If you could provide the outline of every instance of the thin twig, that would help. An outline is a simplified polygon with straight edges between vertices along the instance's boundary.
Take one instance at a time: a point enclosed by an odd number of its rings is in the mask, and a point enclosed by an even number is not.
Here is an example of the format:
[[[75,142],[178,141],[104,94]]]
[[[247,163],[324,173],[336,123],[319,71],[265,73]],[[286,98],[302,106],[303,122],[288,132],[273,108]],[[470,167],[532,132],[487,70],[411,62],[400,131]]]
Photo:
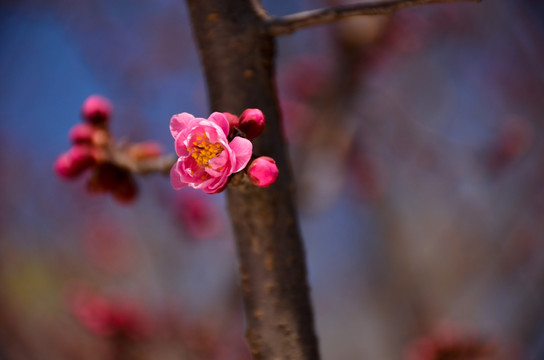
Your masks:
[[[333,22],[348,17],[362,15],[379,15],[388,14],[404,8],[428,4],[452,2],[480,2],[480,0],[384,0],[372,2],[364,2],[353,4],[342,5],[328,8],[306,11],[281,17],[269,17],[266,22],[267,31],[270,35],[277,36],[291,33],[298,29]]]
[[[108,147],[106,154],[106,161],[122,168],[124,168],[135,174],[146,175],[153,173],[160,173],[166,175],[170,174],[170,170],[177,160],[177,156],[174,154],[164,154],[157,156],[146,158],[138,159],[131,156],[128,151],[128,146],[125,144],[113,144]]]

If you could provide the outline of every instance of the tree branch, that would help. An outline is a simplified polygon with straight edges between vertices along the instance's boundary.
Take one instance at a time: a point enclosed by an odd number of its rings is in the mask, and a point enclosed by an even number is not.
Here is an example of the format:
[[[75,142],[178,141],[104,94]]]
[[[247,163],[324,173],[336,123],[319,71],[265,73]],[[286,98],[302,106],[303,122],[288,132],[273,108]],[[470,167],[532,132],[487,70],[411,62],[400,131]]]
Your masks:
[[[206,78],[211,111],[227,111],[237,115],[247,108],[259,108],[265,114],[267,123],[263,133],[253,141],[253,154],[257,156],[266,155],[275,159],[280,171],[277,181],[268,188],[262,188],[249,184],[243,173],[238,173],[232,178],[227,191],[228,207],[236,239],[248,342],[254,360],[319,360],[318,345],[314,330],[314,324],[307,280],[305,255],[294,204],[294,182],[282,132],[281,117],[274,78],[274,38],[262,30],[265,25],[263,13],[255,0],[186,0],[189,6],[191,20]]]
[[[144,175],[155,173],[160,173],[166,175],[168,175],[177,158],[176,154],[165,154],[149,157],[137,158],[131,152],[131,144],[107,144],[104,154],[105,158],[103,162],[107,162],[119,167],[126,169],[135,174]]]
[[[344,5],[321,9],[306,11],[281,17],[268,17],[266,24],[268,35],[277,36],[291,33],[298,29],[337,21],[349,17],[361,15],[378,15],[389,14],[393,12],[404,8],[428,4],[452,2],[479,2],[482,0],[381,0],[383,1],[366,2]]]

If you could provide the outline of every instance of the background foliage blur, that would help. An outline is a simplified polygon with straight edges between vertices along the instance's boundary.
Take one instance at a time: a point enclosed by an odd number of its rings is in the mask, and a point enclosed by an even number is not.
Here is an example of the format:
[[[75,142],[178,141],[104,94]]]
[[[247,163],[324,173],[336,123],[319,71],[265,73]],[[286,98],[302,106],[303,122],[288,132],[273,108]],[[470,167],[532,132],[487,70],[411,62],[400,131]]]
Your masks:
[[[446,4],[402,11],[391,17],[364,17],[302,31],[278,39],[278,87],[298,185],[299,207],[323,359],[431,359],[419,346],[444,335],[450,339],[475,339],[489,351],[470,359],[540,359],[544,357],[544,155],[543,129],[544,99],[542,2],[505,0],[470,4]],[[57,156],[68,148],[67,131],[78,122],[83,99],[95,92],[109,97],[115,105],[111,131],[119,139],[159,141],[167,152],[174,151],[168,127],[170,115],[184,111],[205,117],[208,113],[205,86],[183,1],[21,0],[0,3],[0,359],[248,359],[243,339],[243,318],[237,286],[235,252],[222,196],[207,196],[191,190],[173,191],[167,178],[152,176],[138,179],[141,194],[135,204],[122,206],[109,197],[86,194],[83,179],[68,183],[56,177],[51,167]],[[263,2],[270,13],[280,15],[334,3],[333,1]]]

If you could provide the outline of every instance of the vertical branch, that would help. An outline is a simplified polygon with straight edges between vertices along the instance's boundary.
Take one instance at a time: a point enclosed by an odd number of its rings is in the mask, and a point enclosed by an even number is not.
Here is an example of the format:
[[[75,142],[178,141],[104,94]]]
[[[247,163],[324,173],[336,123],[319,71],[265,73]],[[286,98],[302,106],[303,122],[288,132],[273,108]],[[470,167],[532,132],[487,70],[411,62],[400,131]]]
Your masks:
[[[250,0],[186,0],[189,6],[192,23],[207,81],[211,110],[240,114],[246,108],[260,108],[268,119],[265,131],[254,143],[254,154],[271,156],[275,159],[280,170],[280,176],[274,185],[265,189],[249,185],[243,174],[237,174],[232,180],[228,190],[228,207],[236,237],[247,327],[247,336],[254,359],[294,359],[315,360],[319,358],[306,275],[305,256],[293,201],[293,181],[281,128],[281,117],[278,104],[274,79],[274,38],[265,32],[265,24]]]

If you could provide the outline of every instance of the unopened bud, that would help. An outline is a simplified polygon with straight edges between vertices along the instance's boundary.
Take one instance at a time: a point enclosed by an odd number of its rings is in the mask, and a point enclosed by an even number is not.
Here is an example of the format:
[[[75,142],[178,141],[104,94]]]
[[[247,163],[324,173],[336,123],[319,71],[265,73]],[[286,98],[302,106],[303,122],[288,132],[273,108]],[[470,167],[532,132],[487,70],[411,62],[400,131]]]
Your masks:
[[[70,141],[74,144],[88,144],[92,143],[93,135],[96,130],[96,128],[86,123],[80,123],[75,125],[70,129],[69,133],[69,137]]]
[[[279,171],[275,161],[271,157],[262,156],[252,161],[248,168],[247,173],[250,180],[253,184],[262,187],[267,187],[274,183],[278,177]]]
[[[264,129],[265,123],[265,119],[263,113],[258,109],[246,109],[240,117],[238,128],[245,133],[246,137],[250,140],[254,139],[261,134]]]
[[[57,159],[54,166],[56,173],[60,176],[67,179],[75,178],[76,177],[95,164],[95,159],[90,148],[83,146],[74,146],[68,151],[60,155]]]
[[[94,125],[103,126],[107,125],[107,123],[111,115],[112,111],[112,105],[110,101],[106,98],[102,96],[98,95],[90,95],[84,102],[82,106],[82,114],[84,119],[89,123]]]

